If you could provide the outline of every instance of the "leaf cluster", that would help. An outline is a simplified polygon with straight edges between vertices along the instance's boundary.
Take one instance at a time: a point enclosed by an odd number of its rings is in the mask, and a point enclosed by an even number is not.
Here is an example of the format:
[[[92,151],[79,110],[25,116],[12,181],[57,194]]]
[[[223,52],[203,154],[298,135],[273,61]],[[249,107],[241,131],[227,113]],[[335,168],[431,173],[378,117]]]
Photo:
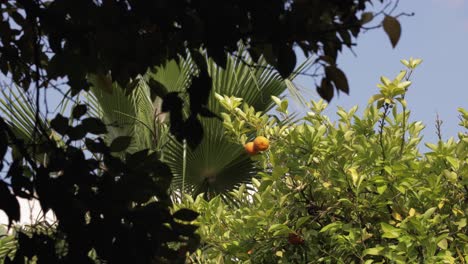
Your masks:
[[[310,111],[300,122],[288,125],[263,115],[258,116],[237,98],[219,96],[222,105],[226,106],[225,127],[233,140],[242,144],[242,136],[252,131],[262,130],[271,140],[268,152],[254,157],[260,171],[250,184],[244,185],[232,192],[238,203],[234,206],[219,199],[207,201],[200,197],[193,200],[188,199],[180,206],[193,208],[201,213],[196,223],[200,224],[199,234],[204,242],[203,247],[190,256],[197,263],[296,263],[463,263],[467,261],[468,249],[467,231],[468,149],[466,110],[460,109],[462,130],[457,138],[426,145],[430,151],[421,154],[419,147],[423,123],[409,121],[410,114],[404,96],[410,86],[408,72],[402,72],[392,81],[382,77],[381,92],[372,98],[362,114],[357,113],[357,106],[347,110],[338,108],[338,121],[334,123],[322,113],[326,106],[323,101],[311,102]],[[421,60],[402,61],[411,72]],[[280,110],[287,104],[277,98],[276,103]],[[266,119],[256,128],[257,119]]]

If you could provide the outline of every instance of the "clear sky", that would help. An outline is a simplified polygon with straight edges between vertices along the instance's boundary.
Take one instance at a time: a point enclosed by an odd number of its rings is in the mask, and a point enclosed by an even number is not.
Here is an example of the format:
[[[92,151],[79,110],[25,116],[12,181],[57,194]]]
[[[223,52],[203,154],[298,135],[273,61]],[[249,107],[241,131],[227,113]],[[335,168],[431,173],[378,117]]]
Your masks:
[[[436,112],[443,121],[442,130],[443,138],[455,137],[460,130],[457,108],[462,107],[468,110],[468,86],[467,82],[468,74],[468,0],[401,0],[395,14],[402,12],[408,13],[415,12],[413,17],[401,17],[400,22],[402,26],[402,36],[396,48],[392,48],[387,36],[382,29],[372,30],[360,35],[357,41],[357,46],[353,48],[355,55],[347,49],[338,58],[338,65],[347,75],[350,85],[350,96],[342,93],[333,99],[326,112],[333,120],[335,116],[336,106],[340,105],[347,109],[358,104],[362,110],[370,97],[378,91],[377,85],[382,74],[392,79],[405,67],[400,63],[400,59],[409,59],[410,56],[423,59],[423,63],[417,68],[412,77],[413,83],[406,96],[412,115],[410,119],[414,121],[422,121],[427,126],[423,132],[425,142],[436,142],[435,125]],[[314,82],[311,78],[299,78],[298,83],[304,89],[310,89],[304,94],[308,97],[318,99]]]

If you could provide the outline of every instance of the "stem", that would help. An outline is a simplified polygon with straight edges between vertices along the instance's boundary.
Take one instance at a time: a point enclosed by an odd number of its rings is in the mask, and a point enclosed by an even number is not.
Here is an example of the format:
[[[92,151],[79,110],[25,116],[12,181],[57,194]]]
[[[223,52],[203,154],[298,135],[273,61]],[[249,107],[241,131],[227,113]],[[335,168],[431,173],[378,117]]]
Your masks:
[[[384,110],[382,118],[380,122],[379,131],[379,141],[382,151],[382,158],[384,162],[386,160],[386,156],[385,151],[383,139],[383,131],[385,124],[385,119],[386,119],[388,114],[389,106],[388,104],[384,104],[383,107]]]
[[[186,162],[187,144],[185,138],[183,141],[183,164],[182,179],[182,183],[181,194],[185,193],[184,192],[185,181],[186,173]],[[180,197],[183,198],[183,196]]]
[[[406,126],[406,118],[407,120],[406,113],[406,106],[402,104],[403,112],[402,130],[402,136],[400,150],[400,156],[401,156],[403,151],[405,142]],[[407,74],[409,75],[405,78],[407,82],[409,80],[413,72],[413,70],[412,70]],[[405,100],[406,90],[404,94],[402,95],[402,99]]]
[[[443,121],[440,118],[438,113],[436,113],[436,122],[435,126],[436,128],[436,132],[439,142],[443,141],[442,140],[442,129],[441,129]]]

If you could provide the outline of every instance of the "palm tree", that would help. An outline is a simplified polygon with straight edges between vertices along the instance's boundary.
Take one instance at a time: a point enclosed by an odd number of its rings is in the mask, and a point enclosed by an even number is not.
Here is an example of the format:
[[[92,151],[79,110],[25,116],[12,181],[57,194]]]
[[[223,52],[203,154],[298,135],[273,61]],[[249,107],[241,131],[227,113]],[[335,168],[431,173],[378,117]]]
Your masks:
[[[203,192],[209,197],[218,194],[224,194],[243,183],[249,182],[256,172],[253,162],[244,152],[243,148],[225,137],[222,122],[215,118],[200,118],[204,131],[203,141],[194,149],[187,146],[186,142],[180,142],[168,133],[168,121],[165,113],[161,112],[162,98],[151,93],[156,89],[161,93],[176,92],[185,95],[192,78],[199,72],[190,56],[177,61],[170,61],[143,76],[138,77],[124,90],[104,75],[93,75],[88,78],[92,85],[89,93],[84,95],[89,107],[88,114],[102,118],[108,126],[108,132],[104,137],[108,143],[121,136],[131,137],[131,144],[126,151],[131,152],[146,149],[160,152],[162,158],[171,168],[174,176],[173,185],[174,193],[190,193],[196,195]],[[280,96],[291,84],[290,80],[284,80],[262,59],[256,64],[241,50],[237,56],[228,56],[225,69],[218,67],[211,59],[207,59],[208,70],[212,80],[212,94],[209,99],[208,108],[213,112],[219,114],[222,110],[213,93],[239,97],[257,110],[268,111],[273,105],[271,95]],[[23,108],[30,110],[16,111],[9,116],[11,127],[21,127],[21,135],[30,135],[34,125],[32,116],[34,108],[30,105]],[[4,111],[12,111],[10,105],[17,104],[18,98],[13,101],[6,99],[0,107]],[[184,114],[188,115],[189,107],[187,104]]]

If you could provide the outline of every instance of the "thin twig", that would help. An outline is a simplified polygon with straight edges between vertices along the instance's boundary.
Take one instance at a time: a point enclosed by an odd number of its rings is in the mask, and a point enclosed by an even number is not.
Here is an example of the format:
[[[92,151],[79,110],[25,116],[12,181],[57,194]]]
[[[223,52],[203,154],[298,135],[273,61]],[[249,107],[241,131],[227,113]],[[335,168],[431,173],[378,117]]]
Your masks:
[[[442,141],[442,129],[441,129],[443,122],[440,118],[438,113],[436,113],[436,119],[435,124],[436,130],[436,134],[438,138],[439,142]]]

